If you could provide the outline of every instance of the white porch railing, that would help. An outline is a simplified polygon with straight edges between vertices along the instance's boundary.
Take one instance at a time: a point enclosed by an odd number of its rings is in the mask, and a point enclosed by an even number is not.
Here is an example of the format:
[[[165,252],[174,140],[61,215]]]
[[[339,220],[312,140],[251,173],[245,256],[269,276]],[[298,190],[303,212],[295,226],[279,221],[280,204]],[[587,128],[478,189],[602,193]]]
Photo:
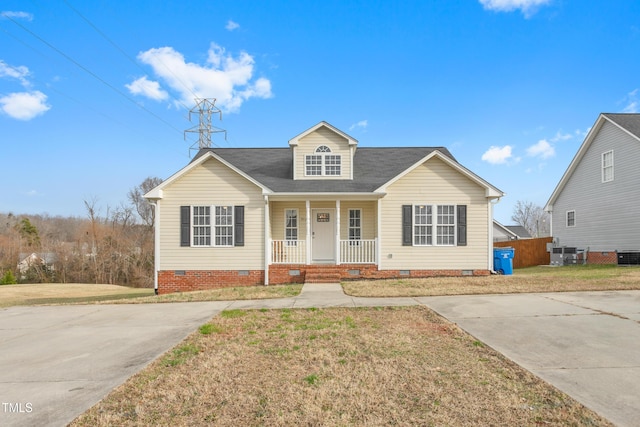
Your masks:
[[[340,240],[340,263],[343,264],[369,264],[367,263],[375,264],[376,262],[377,239],[370,240]]]
[[[340,254],[339,259],[340,264],[375,264],[377,261],[377,239],[369,240],[341,240],[339,243]],[[306,264],[306,240],[271,240],[271,262],[274,264]]]
[[[301,264],[306,264],[306,240],[272,240],[271,249],[271,255],[272,263]]]

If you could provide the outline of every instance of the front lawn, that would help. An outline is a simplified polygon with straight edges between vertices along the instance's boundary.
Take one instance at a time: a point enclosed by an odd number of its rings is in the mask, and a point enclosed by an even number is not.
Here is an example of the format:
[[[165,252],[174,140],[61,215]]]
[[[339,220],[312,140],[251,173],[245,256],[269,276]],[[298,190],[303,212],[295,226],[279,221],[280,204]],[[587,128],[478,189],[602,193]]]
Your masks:
[[[435,296],[445,295],[486,294],[544,292],[589,291],[640,289],[640,267],[620,267],[613,265],[577,265],[559,267],[541,266],[514,270],[514,274],[505,276],[498,275],[471,277],[448,277],[347,281],[342,283],[344,291],[349,295],[367,297]]]
[[[333,308],[325,309],[224,311],[113,392],[73,422],[71,426],[206,425],[232,426],[355,425],[361,426],[398,425],[544,425],[607,426],[611,424],[577,402],[518,366],[426,308],[418,306],[405,308]]]

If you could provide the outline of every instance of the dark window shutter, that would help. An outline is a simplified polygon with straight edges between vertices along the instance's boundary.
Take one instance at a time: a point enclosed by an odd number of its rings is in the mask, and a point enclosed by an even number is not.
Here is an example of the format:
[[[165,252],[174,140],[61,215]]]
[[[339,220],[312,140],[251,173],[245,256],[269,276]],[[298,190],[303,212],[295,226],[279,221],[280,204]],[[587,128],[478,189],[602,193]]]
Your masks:
[[[180,246],[190,246],[190,206],[180,206]]]
[[[244,246],[244,206],[234,206],[234,241],[235,246]]]
[[[467,205],[457,205],[457,246],[467,246]]]
[[[412,205],[402,205],[402,246],[412,246]]]

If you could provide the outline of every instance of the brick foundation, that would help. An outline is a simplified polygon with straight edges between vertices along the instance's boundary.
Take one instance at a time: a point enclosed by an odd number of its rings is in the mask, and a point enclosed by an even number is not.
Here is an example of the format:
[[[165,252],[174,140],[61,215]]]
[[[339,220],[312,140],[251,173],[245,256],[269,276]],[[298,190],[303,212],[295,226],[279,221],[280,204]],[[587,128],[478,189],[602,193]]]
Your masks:
[[[320,265],[289,264],[272,264],[269,269],[269,284],[279,284],[304,283],[308,279],[313,282],[344,280],[403,278],[445,277],[472,276],[485,276],[490,274],[490,270],[378,270],[376,265],[368,264]],[[254,286],[264,284],[264,272],[260,270],[237,271],[233,270],[189,270],[183,271],[166,270],[158,272],[158,293],[163,294],[243,286]]]
[[[404,278],[445,277],[474,276],[485,276],[490,275],[490,270],[378,270],[376,265],[368,264],[319,265],[277,264],[272,264],[269,270],[269,284],[304,283],[307,278],[313,278],[311,282],[318,282],[315,277],[337,277],[341,280]],[[297,275],[290,275],[291,272]]]
[[[192,270],[182,271],[167,270],[158,272],[158,294],[164,294],[178,292],[182,292],[223,288],[227,287],[252,286],[264,284],[264,272],[261,270],[246,270],[242,271],[228,270]]]
[[[599,252],[591,251],[587,253],[587,264],[617,264],[618,262],[617,252],[615,251],[603,252]]]

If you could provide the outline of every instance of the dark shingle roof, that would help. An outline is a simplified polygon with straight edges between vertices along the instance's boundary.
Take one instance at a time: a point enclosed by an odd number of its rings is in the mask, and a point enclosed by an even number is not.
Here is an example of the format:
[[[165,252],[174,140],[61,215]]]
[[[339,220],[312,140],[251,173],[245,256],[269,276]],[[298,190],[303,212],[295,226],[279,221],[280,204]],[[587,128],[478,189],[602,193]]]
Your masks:
[[[640,114],[626,114],[620,113],[616,114],[612,113],[603,113],[603,115],[611,120],[631,133],[640,139]]]
[[[505,229],[506,228],[521,238],[530,238],[532,237],[530,233],[526,230],[526,228],[520,225],[511,225],[509,226],[505,226]]]
[[[455,161],[456,160],[445,147],[410,147],[376,148],[359,147],[356,151],[354,157],[354,180],[314,179],[293,180],[293,168],[292,150],[288,148],[214,148],[200,150],[194,160],[209,151],[214,153],[235,167],[275,192],[372,192],[398,175],[435,150]]]

